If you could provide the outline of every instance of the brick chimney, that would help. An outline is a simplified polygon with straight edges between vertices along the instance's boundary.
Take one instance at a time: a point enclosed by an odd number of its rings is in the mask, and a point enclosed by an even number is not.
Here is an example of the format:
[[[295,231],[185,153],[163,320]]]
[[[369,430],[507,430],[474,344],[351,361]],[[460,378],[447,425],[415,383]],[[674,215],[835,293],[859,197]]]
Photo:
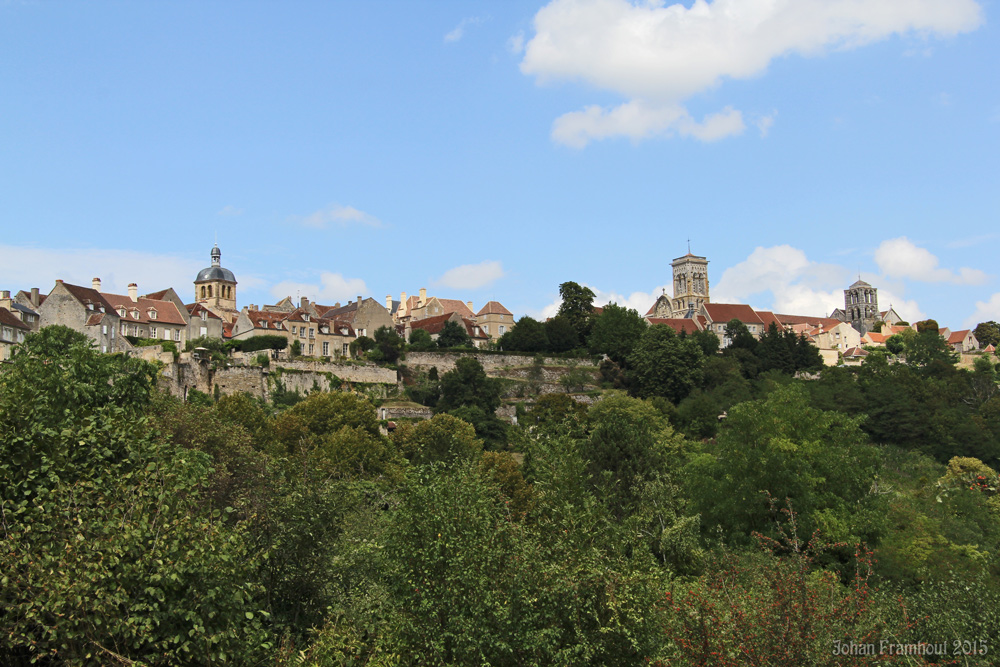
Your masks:
[[[99,292],[101,291],[101,279],[97,277],[96,277],[92,279],[92,289]]]
[[[307,309],[310,303],[308,298],[306,297],[301,297],[300,300],[300,307],[304,309]]]
[[[137,284],[133,282],[128,285],[128,293],[130,298],[133,302],[137,302]]]

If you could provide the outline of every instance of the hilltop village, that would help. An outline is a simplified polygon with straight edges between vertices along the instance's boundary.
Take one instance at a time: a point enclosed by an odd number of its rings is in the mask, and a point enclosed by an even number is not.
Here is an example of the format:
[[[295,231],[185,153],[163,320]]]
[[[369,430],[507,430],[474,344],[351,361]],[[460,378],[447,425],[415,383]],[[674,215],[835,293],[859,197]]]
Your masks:
[[[237,305],[237,277],[221,263],[221,251],[216,244],[210,252],[211,264],[194,277],[194,299],[187,303],[172,287],[140,295],[136,283],[128,285],[128,295],[105,292],[98,276],[87,287],[58,280],[47,295],[38,290],[0,291],[0,360],[7,359],[25,334],[49,325],[63,325],[87,335],[103,353],[150,354],[142,349],[161,340],[168,349],[185,349],[189,342],[210,340],[241,341],[260,336],[282,337],[287,341],[280,355],[333,361],[352,357],[351,344],[385,327],[409,343],[416,331],[424,331],[435,342],[449,323],[463,331],[469,344],[478,349],[495,349],[516,324],[514,315],[499,301],[490,301],[476,309],[473,302],[428,295],[424,287],[415,296],[402,292],[397,300],[387,294],[383,301],[358,294],[356,301],[323,305],[302,297],[296,302],[289,295],[272,305]],[[665,325],[678,333],[708,331],[716,334],[723,349],[730,343],[725,328],[735,319],[758,339],[772,326],[802,336],[819,351],[826,365],[859,363],[872,348],[884,347],[889,337],[917,326],[903,320],[892,307],[879,309],[877,288],[860,279],[844,291],[844,305],[827,316],[773,313],[741,304],[716,303],[711,300],[707,258],[689,253],[671,262],[673,294],[663,293],[643,316],[648,325]],[[981,346],[972,331],[942,328],[939,333],[956,353],[967,354],[978,352]]]

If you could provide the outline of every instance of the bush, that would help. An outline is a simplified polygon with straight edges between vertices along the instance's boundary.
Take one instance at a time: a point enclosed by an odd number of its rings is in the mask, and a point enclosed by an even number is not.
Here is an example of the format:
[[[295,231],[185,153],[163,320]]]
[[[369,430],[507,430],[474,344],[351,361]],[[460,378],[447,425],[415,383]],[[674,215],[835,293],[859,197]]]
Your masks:
[[[244,339],[234,340],[229,342],[229,346],[233,349],[245,352],[250,352],[269,349],[274,350],[282,350],[288,348],[288,339],[283,336],[277,335],[261,335]]]

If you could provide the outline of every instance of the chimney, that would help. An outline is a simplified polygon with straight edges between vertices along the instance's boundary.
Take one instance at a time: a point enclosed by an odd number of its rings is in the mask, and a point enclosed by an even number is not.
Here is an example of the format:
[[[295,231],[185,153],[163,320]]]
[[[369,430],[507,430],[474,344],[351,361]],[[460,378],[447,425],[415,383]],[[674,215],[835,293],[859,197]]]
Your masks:
[[[469,310],[474,314],[475,314],[475,312],[473,306],[473,301],[467,301],[466,304]]]
[[[386,309],[386,310],[391,311],[392,309],[392,300],[391,295],[386,295],[385,305]]]
[[[401,292],[400,306],[398,312],[401,315],[405,315],[407,308],[407,296],[406,292]]]
[[[304,309],[308,308],[309,304],[309,299],[306,297],[301,297],[300,300],[300,307]]]
[[[361,305],[362,301],[362,297],[360,294],[357,298],[357,302],[359,306]]]
[[[101,288],[101,279],[97,277],[96,277],[92,279],[92,288],[96,291],[100,292]]]
[[[128,286],[128,293],[130,298],[133,302],[137,302],[137,283],[130,283]]]
[[[418,307],[423,307],[426,302],[426,288],[420,288],[419,293],[420,294],[418,303]]]
[[[31,295],[30,299],[32,304],[36,307],[40,306],[40,301],[39,288],[31,288]],[[62,282],[61,280],[56,282]]]
[[[338,301],[334,304],[333,308],[336,309],[341,307],[341,303]]]
[[[0,291],[0,299],[10,299],[10,291],[8,290],[4,290]]]

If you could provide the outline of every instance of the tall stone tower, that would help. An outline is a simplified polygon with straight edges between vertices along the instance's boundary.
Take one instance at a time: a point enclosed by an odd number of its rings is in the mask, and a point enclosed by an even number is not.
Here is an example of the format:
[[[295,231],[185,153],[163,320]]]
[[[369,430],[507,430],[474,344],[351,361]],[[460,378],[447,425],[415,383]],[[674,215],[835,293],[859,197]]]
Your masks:
[[[844,311],[845,315],[844,319],[863,335],[868,332],[873,330],[875,322],[879,320],[880,314],[877,298],[877,290],[868,283],[860,279],[844,290],[845,302]]]
[[[236,312],[236,288],[237,282],[233,273],[229,270],[221,266],[221,252],[216,244],[211,251],[211,266],[200,271],[194,281],[195,289],[195,300],[225,319],[230,320],[226,315]]]
[[[671,318],[692,318],[704,303],[710,303],[709,286],[707,271],[708,260],[704,257],[694,255],[689,253],[674,260],[671,264],[673,272],[673,297],[671,301]]]

